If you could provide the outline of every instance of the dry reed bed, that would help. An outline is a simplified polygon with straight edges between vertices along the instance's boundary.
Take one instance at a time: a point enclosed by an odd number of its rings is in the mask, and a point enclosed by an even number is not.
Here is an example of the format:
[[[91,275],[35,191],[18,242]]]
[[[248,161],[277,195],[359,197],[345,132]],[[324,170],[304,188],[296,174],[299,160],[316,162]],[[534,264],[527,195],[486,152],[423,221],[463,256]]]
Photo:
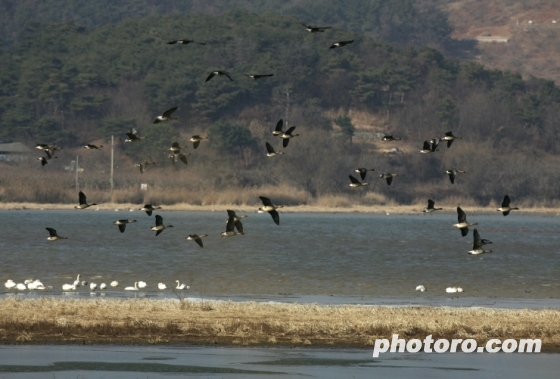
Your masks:
[[[0,300],[0,343],[42,342],[71,343],[184,343],[253,345],[258,344],[306,345],[321,346],[372,346],[376,338],[389,338],[396,332],[402,338],[424,338],[431,333],[434,338],[473,338],[481,344],[492,338],[542,338],[543,351],[560,351],[560,310],[507,310],[427,307],[369,307],[356,305],[334,306],[310,304],[278,304],[205,301],[122,300],[106,299],[73,300],[52,298],[24,299],[7,298]]]

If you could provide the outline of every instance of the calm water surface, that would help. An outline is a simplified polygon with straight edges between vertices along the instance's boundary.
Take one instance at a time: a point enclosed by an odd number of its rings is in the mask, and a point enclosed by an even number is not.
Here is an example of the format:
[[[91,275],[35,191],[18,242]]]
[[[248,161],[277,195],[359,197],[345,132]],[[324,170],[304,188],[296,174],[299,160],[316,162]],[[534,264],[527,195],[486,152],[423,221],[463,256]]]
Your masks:
[[[22,210],[0,212],[2,222],[0,279],[21,282],[28,278],[38,278],[55,288],[54,293],[60,293],[62,284],[72,282],[78,273],[86,280],[98,283],[119,280],[120,286],[109,292],[124,294],[121,290],[139,280],[148,282],[147,295],[158,293],[157,282],[165,282],[169,288],[177,278],[191,286],[190,293],[201,295],[261,294],[288,294],[381,297],[450,297],[444,292],[447,286],[462,286],[465,291],[461,296],[484,298],[558,298],[560,294],[560,217],[514,213],[504,218],[499,212],[488,214],[468,214],[468,221],[477,223],[482,238],[492,239],[494,253],[472,256],[467,254],[472,242],[472,231],[464,238],[451,225],[457,222],[456,212],[427,215],[343,214],[315,214],[281,213],[281,226],[276,226],[268,214],[251,213],[243,220],[245,235],[226,238],[218,236],[225,228],[226,212],[160,212],[166,224],[175,225],[157,237],[150,229],[156,221],[141,211],[50,211]],[[133,218],[139,221],[129,225],[122,235],[111,222],[124,218]],[[184,237],[195,233],[207,233],[203,249]],[[69,240],[50,242],[45,227],[52,227]],[[419,283],[429,290],[423,294],[414,290]]]

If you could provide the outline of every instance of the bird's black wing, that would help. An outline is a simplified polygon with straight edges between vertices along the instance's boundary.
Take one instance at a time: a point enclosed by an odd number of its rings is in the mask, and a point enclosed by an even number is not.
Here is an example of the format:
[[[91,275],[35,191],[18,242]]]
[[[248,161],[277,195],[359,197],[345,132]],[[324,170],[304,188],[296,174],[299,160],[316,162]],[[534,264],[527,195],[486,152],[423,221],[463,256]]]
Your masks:
[[[435,208],[434,207],[435,203],[433,200],[429,199],[428,200],[428,207],[426,208],[431,209]]]
[[[364,168],[359,168],[359,173],[362,180],[366,180],[365,179],[367,173],[367,170]]]
[[[269,213],[276,224],[279,225],[280,221],[278,212],[275,210],[271,211],[269,211]]]
[[[236,217],[236,215],[235,211],[231,210],[226,210],[228,214],[228,218],[235,217]]]
[[[445,135],[446,136],[453,136],[453,135],[452,131],[448,131],[450,132],[446,132]]]
[[[430,144],[427,140],[425,141],[424,141],[423,145],[423,149],[421,150],[431,150],[431,148]]]
[[[277,123],[275,129],[275,131],[280,132],[282,131],[283,125],[283,119],[280,119]]]
[[[286,130],[285,134],[289,134],[288,135],[292,133],[295,130],[296,126],[294,126],[290,127],[290,128]]]
[[[455,174],[452,172],[448,174],[449,176],[450,181],[453,185],[454,184]]]
[[[133,140],[137,139],[137,138],[136,134],[130,133],[126,133],[126,135],[127,135],[129,139]]]
[[[391,185],[393,178],[394,177],[387,177],[386,180],[388,185]]]
[[[275,152],[273,147],[267,142],[266,141],[266,146],[268,154],[269,153],[273,153]]]
[[[467,227],[463,228],[460,229],[460,230],[463,237],[464,237],[468,234],[469,228]]]
[[[200,238],[196,235],[192,236],[191,236],[196,243],[202,248],[203,248],[203,243],[201,238]]]
[[[87,204],[86,196],[81,190],[79,193],[79,203],[80,205],[85,204]]]
[[[195,141],[193,143],[193,148],[195,149],[199,146],[200,142],[199,140]]]
[[[447,143],[447,148],[449,148],[453,142],[455,140],[448,140]]]
[[[126,224],[118,224],[118,227],[121,233],[125,233],[124,232],[126,228]]]
[[[215,72],[212,72],[212,74],[211,72],[205,81],[206,82],[207,82],[213,78],[213,77],[217,75]]]
[[[273,205],[270,199],[266,197],[260,196],[259,197],[262,202],[264,206],[273,206]]]
[[[163,219],[160,215],[156,215],[155,218],[155,222],[156,226],[160,226],[163,225]]]
[[[229,73],[224,71],[221,71],[222,74],[226,76],[231,80],[229,81],[233,81],[233,80]]]
[[[349,177],[350,181],[354,184],[361,184],[360,181],[351,175],[349,175]]]
[[[289,138],[285,138],[284,140],[283,138],[283,146],[285,149],[288,145],[290,140]]]
[[[474,236],[473,245],[473,249],[475,249],[475,250],[481,247],[482,245],[480,236],[476,227],[473,232],[473,238]]]
[[[187,164],[187,158],[185,154],[178,154],[179,159],[185,164]]]
[[[506,195],[503,200],[502,205],[503,209],[505,207],[509,207],[510,201],[510,199],[508,195]]]
[[[48,228],[45,229],[49,232],[51,238],[52,237],[57,236],[57,233],[55,229],[51,228],[46,227]]]
[[[179,107],[174,107],[170,109],[169,109],[164,112],[163,112],[162,116],[168,118],[170,117],[172,113],[176,111],[178,108]]]
[[[176,40],[174,41],[167,42],[167,44],[176,44],[180,41]]]
[[[157,237],[163,230],[159,230],[157,231],[155,236]]]
[[[179,142],[173,142],[171,146],[173,149],[179,149],[181,148],[179,144],[177,143]]]
[[[234,224],[239,233],[243,234],[243,227],[242,223],[239,219],[237,220],[236,220]]]
[[[233,232],[234,230],[234,219],[233,217],[229,217],[227,222],[226,225],[226,232]]]
[[[458,223],[461,223],[466,222],[466,213],[459,207],[457,207],[458,219]]]

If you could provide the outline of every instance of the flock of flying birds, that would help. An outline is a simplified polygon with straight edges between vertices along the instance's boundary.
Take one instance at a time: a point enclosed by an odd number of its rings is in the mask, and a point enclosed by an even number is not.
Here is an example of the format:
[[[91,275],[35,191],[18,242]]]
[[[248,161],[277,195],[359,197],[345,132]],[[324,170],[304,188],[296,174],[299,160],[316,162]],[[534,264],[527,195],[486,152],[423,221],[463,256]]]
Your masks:
[[[226,231],[219,235],[227,237],[244,234],[241,219],[248,216],[239,216],[232,210],[227,210]],[[454,140],[463,138],[454,135],[450,130],[441,138],[435,138],[424,141],[420,154],[429,154],[438,151],[438,146],[441,141],[447,141],[447,148],[450,148]],[[284,149],[288,146],[290,139],[300,134],[293,134],[296,125],[284,130],[283,120],[279,120],[272,134],[275,137],[281,137]],[[276,225],[280,223],[278,209],[284,206],[274,205],[268,197],[260,196],[263,206],[258,208],[258,212],[268,212]],[[36,148],[43,151],[46,156],[38,158],[43,166],[47,164],[49,160],[56,158],[55,153],[60,147],[55,144],[38,144]],[[347,187],[354,188],[363,187],[369,184],[365,180],[367,172],[375,169],[362,167],[354,170],[360,177],[362,181],[349,174],[350,183]],[[474,237],[473,248],[467,253],[474,254],[491,253],[493,250],[485,250],[482,246],[493,242],[481,238],[476,227],[473,233]],[[187,165],[187,156],[191,155],[180,151],[187,146],[180,146],[178,142],[173,142],[169,149],[170,153],[168,157],[175,162],[180,161]],[[467,223],[465,212],[457,206],[458,222],[452,226],[460,230],[462,236],[467,236],[470,227],[478,223]],[[157,236],[174,225],[164,225],[161,215],[155,215],[155,225],[151,229]],[[155,118],[154,124],[171,120],[177,120],[172,115],[179,107],[174,107],[167,110]],[[130,129],[124,142],[132,143],[144,140],[147,136],[138,136],[136,129]],[[233,81],[232,75],[228,71],[218,70],[211,72],[204,81],[207,82],[216,77],[224,76]],[[505,217],[513,210],[519,209],[510,207],[510,198],[506,195],[499,209]],[[85,193],[79,191],[79,205],[75,206],[76,209],[85,209],[97,204],[88,204]],[[170,45],[187,45],[193,43],[206,46],[206,43],[187,39],[166,42]],[[122,219],[112,222],[119,227],[120,232],[124,234],[127,224],[138,221],[131,219]],[[192,234],[184,239],[197,243],[202,249],[203,245],[202,239],[208,234]],[[467,172],[456,168],[451,168],[445,172],[453,185],[457,174]],[[283,155],[283,151],[277,151],[267,140],[266,147],[268,157]],[[48,241],[54,241],[68,238],[58,235],[56,229],[46,228],[49,233]],[[391,185],[393,180],[399,174],[393,173],[380,173],[379,178],[386,180],[387,185]],[[303,24],[308,32],[313,33],[324,32],[332,27],[316,27]],[[328,48],[332,49],[347,46],[355,40],[345,40],[334,43]],[[205,137],[194,135],[188,140],[192,143],[195,150]],[[247,78],[255,80],[273,76],[274,74],[244,74]],[[135,165],[143,173],[149,165],[157,163],[146,160]],[[153,211],[161,208],[146,204],[140,210],[151,216]],[[443,208],[434,208],[435,202],[429,198],[428,205],[423,212],[430,213]],[[384,135],[381,140],[386,142],[402,140],[391,135]],[[87,144],[83,147],[90,150],[101,150],[102,145]],[[134,287],[124,288],[131,290],[142,288],[142,282],[136,282]],[[446,292],[462,292],[461,288],[452,287]],[[425,291],[425,286],[417,286],[416,290]],[[79,286],[79,276],[73,287]],[[72,285],[67,285],[70,290]]]

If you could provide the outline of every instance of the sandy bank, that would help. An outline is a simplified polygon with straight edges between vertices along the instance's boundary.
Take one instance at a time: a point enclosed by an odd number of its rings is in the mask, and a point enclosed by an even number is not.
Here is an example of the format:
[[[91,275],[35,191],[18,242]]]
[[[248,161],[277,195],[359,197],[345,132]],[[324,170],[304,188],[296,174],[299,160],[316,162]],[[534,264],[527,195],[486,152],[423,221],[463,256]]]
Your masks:
[[[350,306],[322,306],[314,304],[275,304],[204,301],[118,300],[74,300],[47,298],[22,300],[11,298],[0,300],[0,343],[90,343],[145,344],[192,343],[198,344],[269,345],[354,346],[361,347],[372,346],[376,338],[390,338],[393,333],[398,333],[401,337],[422,339],[431,333],[434,338],[473,338],[481,344],[492,338],[541,338],[543,351],[560,351],[560,310],[501,310],[478,308],[409,307],[405,308]]]
[[[425,204],[420,205],[382,205],[334,207],[309,205],[305,205],[287,206],[281,209],[281,213],[357,213],[422,214]],[[226,209],[232,209],[241,212],[245,212],[249,213],[257,211],[258,206],[238,205],[225,205],[221,204],[215,205],[193,205],[185,203],[169,205],[162,205],[162,211],[226,211]],[[30,203],[0,203],[0,210],[73,210],[76,204],[52,204]],[[138,211],[143,205],[127,203],[108,203],[95,206],[91,209],[128,211],[132,210]],[[535,207],[531,208],[523,208],[515,213],[549,214],[547,215],[560,215],[560,208],[552,208]],[[497,213],[495,208],[490,207],[462,206],[463,209],[469,212],[480,212]],[[456,213],[456,205],[446,205],[438,204],[438,208],[440,205],[445,210],[437,212],[447,212]]]

